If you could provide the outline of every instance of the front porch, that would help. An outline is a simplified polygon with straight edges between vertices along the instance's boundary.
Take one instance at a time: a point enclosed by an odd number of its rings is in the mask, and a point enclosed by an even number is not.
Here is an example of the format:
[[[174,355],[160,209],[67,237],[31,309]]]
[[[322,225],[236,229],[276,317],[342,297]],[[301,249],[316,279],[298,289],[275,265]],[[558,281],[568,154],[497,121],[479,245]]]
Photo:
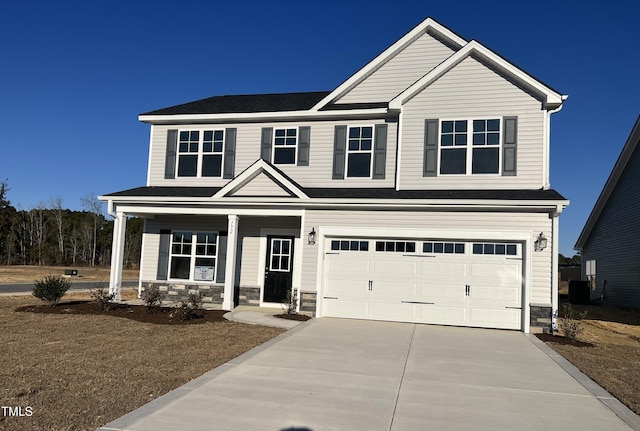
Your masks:
[[[305,294],[301,299],[302,257],[307,235],[304,230],[304,216],[301,210],[240,210],[226,213],[217,208],[186,208],[179,212],[165,208],[144,206],[135,208],[118,208],[115,217],[111,274],[109,288],[118,298],[122,281],[122,270],[124,251],[124,234],[128,216],[135,216],[145,218],[139,286],[139,293],[152,284],[157,286],[166,293],[166,302],[179,302],[187,299],[190,293],[201,292],[203,303],[211,305],[218,304],[225,310],[232,310],[238,306],[271,307],[280,308],[288,290],[292,289],[298,299],[297,310],[309,314],[315,314],[315,295]]]

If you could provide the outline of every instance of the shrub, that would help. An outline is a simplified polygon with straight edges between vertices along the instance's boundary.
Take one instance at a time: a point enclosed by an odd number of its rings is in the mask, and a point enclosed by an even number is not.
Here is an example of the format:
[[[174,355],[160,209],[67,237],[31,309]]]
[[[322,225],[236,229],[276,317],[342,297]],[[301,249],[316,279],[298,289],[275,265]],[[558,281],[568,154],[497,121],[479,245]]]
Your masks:
[[[293,289],[289,289],[284,300],[282,304],[284,313],[290,315],[297,314],[297,308],[298,302],[296,293]]]
[[[98,283],[95,287],[90,289],[90,293],[93,299],[96,303],[98,309],[108,311],[114,308],[116,304],[113,301],[115,297],[115,293],[109,294],[109,290],[104,288],[102,283]]]
[[[569,304],[563,304],[564,318],[560,320],[559,325],[565,336],[570,339],[576,339],[578,335],[582,330],[582,320],[587,316],[587,311],[580,312],[576,310]]]
[[[190,320],[196,318],[202,317],[201,313],[198,312],[202,309],[202,292],[190,292],[186,301],[181,301],[178,303],[176,312],[179,316],[181,320]]]
[[[142,293],[141,297],[146,307],[148,312],[152,313],[158,311],[162,304],[162,301],[165,299],[166,295],[165,293],[161,292],[159,286],[153,284],[149,284]]]
[[[61,299],[71,286],[70,280],[62,276],[49,274],[41,279],[35,280],[34,283],[35,285],[32,291],[33,295],[41,300],[48,301],[53,305],[58,304]]]

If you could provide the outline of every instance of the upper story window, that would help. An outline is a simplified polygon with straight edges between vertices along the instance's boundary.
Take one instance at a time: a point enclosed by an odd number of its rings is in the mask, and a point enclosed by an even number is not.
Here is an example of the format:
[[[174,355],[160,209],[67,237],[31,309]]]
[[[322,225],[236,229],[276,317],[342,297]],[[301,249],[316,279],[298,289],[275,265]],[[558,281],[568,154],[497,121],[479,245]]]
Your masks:
[[[445,120],[441,121],[440,146],[440,174],[458,174],[462,175],[471,174],[499,174],[500,170],[501,119],[476,119],[474,120]]]
[[[274,134],[273,159],[273,164],[296,164],[296,160],[298,139],[298,130],[295,128],[290,128],[286,129],[275,129]]]
[[[369,126],[363,127],[349,127],[347,147],[347,177],[371,177],[371,167],[373,159],[373,127]]]
[[[179,132],[178,141],[177,177],[222,177],[222,169],[224,134],[224,130],[215,130],[193,131],[184,130]]]

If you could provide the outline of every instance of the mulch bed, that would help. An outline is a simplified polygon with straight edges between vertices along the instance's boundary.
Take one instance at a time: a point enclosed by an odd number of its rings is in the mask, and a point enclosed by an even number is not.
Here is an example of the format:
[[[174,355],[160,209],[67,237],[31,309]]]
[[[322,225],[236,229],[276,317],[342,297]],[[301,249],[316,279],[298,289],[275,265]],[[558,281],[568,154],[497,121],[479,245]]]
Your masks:
[[[584,342],[574,339],[568,338],[563,336],[544,333],[540,334],[535,334],[539,339],[545,342],[558,344],[565,345],[570,345],[578,347],[594,347],[594,344],[588,342]]]
[[[187,320],[182,319],[180,314],[176,308],[168,307],[160,307],[150,312],[146,306],[141,305],[119,304],[114,304],[112,308],[108,310],[103,310],[98,307],[96,302],[92,301],[72,301],[70,302],[60,303],[54,306],[48,305],[34,305],[19,307],[14,310],[17,312],[28,312],[46,314],[55,314],[106,315],[124,318],[146,323],[165,325],[184,325],[201,324],[209,322],[229,322],[223,316],[228,311],[220,310],[196,310],[194,318]]]
[[[301,321],[306,321],[311,319],[311,317],[305,315],[299,314],[288,314],[284,313],[286,314],[278,314],[273,316],[275,317],[288,320]]]

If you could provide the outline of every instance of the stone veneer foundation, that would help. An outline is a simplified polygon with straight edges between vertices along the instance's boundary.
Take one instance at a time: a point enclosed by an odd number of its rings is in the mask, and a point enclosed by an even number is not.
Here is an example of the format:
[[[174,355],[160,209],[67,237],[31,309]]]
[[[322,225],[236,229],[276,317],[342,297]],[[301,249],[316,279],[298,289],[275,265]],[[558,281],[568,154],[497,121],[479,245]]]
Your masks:
[[[530,333],[552,333],[552,306],[544,306],[530,305]]]

